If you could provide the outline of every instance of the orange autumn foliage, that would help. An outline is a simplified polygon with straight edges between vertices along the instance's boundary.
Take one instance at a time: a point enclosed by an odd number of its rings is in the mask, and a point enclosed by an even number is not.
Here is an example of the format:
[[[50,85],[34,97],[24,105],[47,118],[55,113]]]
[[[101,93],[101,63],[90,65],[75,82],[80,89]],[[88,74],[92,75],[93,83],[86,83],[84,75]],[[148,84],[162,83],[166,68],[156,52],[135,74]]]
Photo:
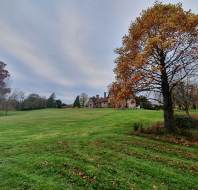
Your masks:
[[[128,34],[123,37],[123,42],[122,47],[116,50],[118,56],[115,62],[116,64],[114,71],[116,75],[116,82],[112,85],[115,89],[111,91],[115,92],[116,101],[120,101],[125,98],[138,92],[147,91],[156,91],[161,93],[163,97],[165,126],[173,130],[173,119],[172,90],[176,87],[178,83],[186,78],[195,74],[198,70],[198,15],[194,14],[190,11],[184,11],[181,4],[164,4],[156,2],[151,8],[144,10],[138,18],[130,25]]]

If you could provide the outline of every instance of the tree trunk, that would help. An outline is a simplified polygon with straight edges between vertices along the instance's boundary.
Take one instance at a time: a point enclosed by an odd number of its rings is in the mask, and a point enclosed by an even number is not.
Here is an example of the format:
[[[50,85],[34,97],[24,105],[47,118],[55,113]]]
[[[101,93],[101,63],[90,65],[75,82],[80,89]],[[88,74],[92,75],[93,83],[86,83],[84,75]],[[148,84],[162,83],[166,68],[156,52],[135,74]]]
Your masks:
[[[172,101],[171,94],[170,92],[166,92],[166,90],[163,94],[164,104],[164,125],[167,130],[168,128],[168,131],[173,132],[174,130],[174,117],[173,106]]]
[[[125,99],[125,108],[127,109],[128,108],[127,99]]]
[[[171,132],[173,132],[175,130],[174,123],[174,113],[173,108],[172,95],[169,84],[168,78],[164,61],[164,59],[162,56],[161,64],[162,68],[161,73],[161,86],[163,99],[164,107],[164,125],[167,130]]]
[[[187,116],[190,117],[189,109],[189,105],[188,102],[185,102],[185,111]]]

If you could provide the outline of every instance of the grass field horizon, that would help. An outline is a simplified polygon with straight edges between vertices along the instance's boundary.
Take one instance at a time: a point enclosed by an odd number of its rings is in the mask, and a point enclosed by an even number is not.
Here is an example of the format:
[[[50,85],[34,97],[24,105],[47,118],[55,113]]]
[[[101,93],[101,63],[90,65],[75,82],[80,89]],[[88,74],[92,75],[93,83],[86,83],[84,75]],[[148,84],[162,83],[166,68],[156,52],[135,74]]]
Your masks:
[[[95,189],[102,190],[161,189],[179,189],[183,190],[198,189],[198,147],[194,146],[181,145],[175,144],[140,136],[132,135],[132,123],[141,121],[148,125],[153,122],[162,120],[162,111],[138,110],[89,109],[45,109],[45,110],[10,112],[8,116],[0,116],[0,190],[22,190],[26,189],[35,190],[90,190]]]

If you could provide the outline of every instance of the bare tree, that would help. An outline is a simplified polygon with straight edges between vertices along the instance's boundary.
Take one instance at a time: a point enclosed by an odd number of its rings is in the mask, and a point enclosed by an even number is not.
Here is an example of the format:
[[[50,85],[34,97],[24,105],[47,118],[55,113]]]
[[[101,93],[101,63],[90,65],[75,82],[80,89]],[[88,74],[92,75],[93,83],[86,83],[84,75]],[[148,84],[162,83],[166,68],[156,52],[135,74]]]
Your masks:
[[[190,108],[196,107],[197,102],[198,98],[198,91],[197,86],[190,81],[190,79],[185,80],[187,81],[181,81],[181,82],[177,84],[176,88],[173,89],[173,99],[174,105],[178,107],[180,109],[185,111],[188,116],[191,114],[189,112]]]
[[[20,109],[21,106],[25,98],[25,93],[22,91],[18,91],[20,90],[15,89],[10,95],[7,100],[8,101],[8,105],[9,109],[16,109],[14,110]]]
[[[88,100],[88,95],[85,93],[81,93],[80,97],[79,98],[81,107],[85,107]]]
[[[3,111],[4,109],[6,114],[7,114],[7,111],[8,103],[6,99],[6,94],[7,96],[9,92],[10,94],[10,88],[7,87],[7,83],[10,76],[9,72],[5,69],[6,65],[4,62],[0,61],[0,107]]]

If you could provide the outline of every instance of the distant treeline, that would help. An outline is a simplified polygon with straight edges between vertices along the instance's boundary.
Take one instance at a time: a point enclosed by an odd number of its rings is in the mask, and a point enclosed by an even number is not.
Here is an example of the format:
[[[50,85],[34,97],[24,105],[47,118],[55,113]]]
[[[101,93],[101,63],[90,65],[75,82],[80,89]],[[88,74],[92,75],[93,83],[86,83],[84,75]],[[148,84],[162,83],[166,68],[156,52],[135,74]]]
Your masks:
[[[53,93],[48,97],[50,98],[43,97],[39,95],[34,93],[29,95],[26,98],[23,92],[19,91],[14,91],[8,98],[1,101],[0,104],[0,109],[3,110],[7,111],[10,110],[31,110],[49,108],[61,108],[67,106],[60,101],[62,100],[56,99],[55,93]]]

